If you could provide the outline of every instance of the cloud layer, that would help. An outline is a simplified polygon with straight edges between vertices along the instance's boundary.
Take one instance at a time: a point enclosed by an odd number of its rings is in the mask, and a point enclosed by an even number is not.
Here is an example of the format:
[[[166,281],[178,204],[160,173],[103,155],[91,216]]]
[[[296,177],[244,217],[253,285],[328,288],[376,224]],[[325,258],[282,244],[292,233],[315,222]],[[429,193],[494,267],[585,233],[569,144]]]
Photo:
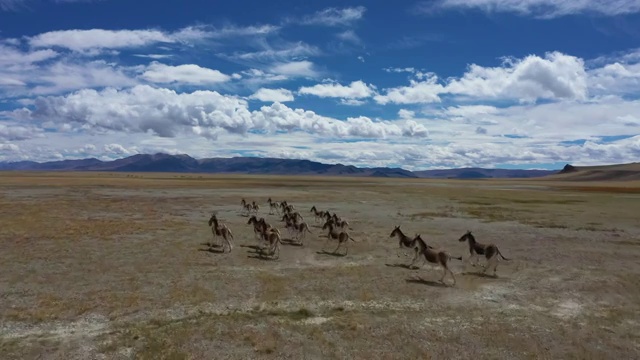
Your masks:
[[[39,122],[54,122],[72,131],[113,131],[131,133],[151,133],[160,137],[175,137],[190,133],[216,139],[222,130],[232,134],[244,135],[251,131],[265,131],[271,133],[282,131],[291,132],[299,131],[332,138],[354,137],[371,138],[384,138],[396,136],[422,137],[426,136],[425,128],[413,122],[396,123],[386,122],[376,122],[366,117],[348,118],[344,121],[322,116],[308,110],[292,109],[277,102],[250,112],[247,101],[237,97],[224,95],[214,91],[197,91],[190,93],[178,93],[172,90],[157,88],[146,85],[138,85],[130,89],[121,91],[111,88],[100,91],[87,89],[65,96],[53,97],[42,97],[35,99],[33,109],[21,109],[14,112],[13,116],[18,119]]]
[[[478,9],[487,12],[507,12],[543,18],[555,18],[569,15],[584,14],[592,14],[602,16],[612,16],[636,13],[640,12],[640,2],[633,0],[609,0],[605,1],[595,0],[437,0],[434,2],[421,2],[418,8],[422,11],[427,13],[442,9]]]
[[[46,160],[94,156],[103,159],[148,152],[187,153],[195,157],[248,155],[307,159],[367,166],[401,166],[411,170],[435,167],[492,166],[499,164],[586,164],[636,161],[640,153],[640,54],[637,48],[585,58],[563,51],[538,52],[516,57],[505,54],[436,72],[423,57],[398,58],[397,68],[384,61],[363,29],[372,11],[363,6],[317,8],[307,13],[287,15],[271,24],[238,25],[231,23],[164,28],[118,29],[58,29],[38,34],[0,39],[0,160]],[[617,0],[607,3],[592,1],[508,0],[439,0],[419,7],[432,15],[456,9],[475,9],[495,13],[505,12],[546,19],[586,13],[609,17],[640,12],[638,2]],[[0,0],[0,10],[15,11],[23,1]],[[410,35],[402,34],[395,45]]]

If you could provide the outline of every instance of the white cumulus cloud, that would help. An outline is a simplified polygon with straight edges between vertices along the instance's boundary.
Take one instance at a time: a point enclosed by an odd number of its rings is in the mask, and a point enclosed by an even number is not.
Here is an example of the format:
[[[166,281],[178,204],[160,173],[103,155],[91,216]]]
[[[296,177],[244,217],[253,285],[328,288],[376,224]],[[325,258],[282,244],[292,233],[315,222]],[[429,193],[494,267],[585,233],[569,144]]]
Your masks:
[[[411,119],[415,117],[415,112],[410,110],[404,109],[400,109],[398,112],[398,116],[403,119]]]
[[[175,66],[171,66],[156,62],[154,62],[149,65],[141,76],[145,80],[155,83],[177,83],[197,85],[203,85],[219,83],[229,81],[231,77],[216,70],[201,67],[194,64],[187,64]]]
[[[110,143],[112,144],[107,144],[103,146],[103,151],[108,154],[125,155],[129,155],[133,153],[134,152],[128,149],[127,149],[121,145],[114,143]],[[86,148],[85,146],[84,150],[93,150],[90,148]]]
[[[298,94],[313,95],[320,97],[329,97],[351,99],[367,98],[373,95],[375,91],[375,87],[371,85],[367,84],[360,80],[352,82],[347,86],[336,83],[317,84],[310,87],[303,87],[299,89]]]
[[[56,47],[63,48],[77,52],[93,54],[95,50],[106,49],[116,49],[139,48],[156,44],[166,44],[190,42],[210,38],[218,39],[223,38],[246,36],[266,35],[278,31],[280,27],[272,25],[265,25],[241,27],[232,25],[215,29],[207,26],[190,26],[179,29],[173,32],[169,32],[156,29],[137,29],[133,30],[127,29],[116,30],[98,29],[81,29],[59,30],[47,32],[28,38],[29,45],[36,48],[47,48]]]
[[[470,65],[468,70],[460,77],[449,78],[446,82],[440,81],[436,74],[428,73],[416,73],[418,80],[410,79],[410,85],[393,88],[385,89],[385,94],[376,96],[375,100],[382,104],[392,103],[403,104],[440,102],[443,94],[459,95],[476,99],[496,99],[515,100],[523,102],[534,102],[541,99],[551,99],[586,100],[588,96],[588,75],[582,59],[557,52],[548,53],[543,57],[532,55],[520,59],[508,58],[498,67],[486,67],[475,64]]]
[[[249,97],[249,99],[253,99],[265,102],[286,102],[293,101],[294,99],[293,93],[289,90],[281,88],[275,89],[261,88]]]
[[[390,103],[403,104],[426,103],[435,103],[441,101],[439,94],[443,92],[444,88],[440,83],[439,85],[437,76],[433,75],[429,79],[422,81],[410,80],[410,85],[400,87],[385,89],[385,94],[374,95],[374,100],[379,103],[384,105]]]
[[[171,43],[175,41],[170,35],[158,30],[116,30],[91,29],[87,30],[61,30],[48,32],[37,35],[29,39],[30,45],[37,48],[46,47],[60,47],[79,52],[97,48],[106,48],[111,49],[140,47],[155,43]]]
[[[91,129],[129,133],[152,133],[161,137],[174,137],[186,134],[196,134],[213,138],[219,135],[218,131],[222,130],[232,134],[245,134],[250,130],[302,132],[333,137],[354,137],[425,136],[424,132],[411,123],[382,122],[363,117],[348,118],[344,121],[322,116],[307,110],[290,108],[278,102],[254,111],[249,111],[247,102],[237,97],[222,95],[214,91],[197,91],[190,93],[178,93],[172,90],[155,88],[145,85],[138,85],[128,90],[118,90],[110,88],[100,91],[86,89],[64,96],[41,97],[36,99],[32,109],[22,109],[14,112],[14,116],[23,120],[55,122],[86,130]]]
[[[272,73],[286,76],[299,77],[314,77],[318,76],[318,72],[314,69],[314,65],[311,61],[305,60],[300,61],[294,61],[274,64],[270,69]]]
[[[0,66],[5,67],[17,67],[36,63],[51,59],[60,56],[57,52],[50,49],[29,51],[23,51],[15,47],[4,45],[0,43]]]
[[[591,93],[604,95],[611,94],[621,94],[637,92],[640,87],[640,63],[627,64],[616,62],[602,67],[593,69],[588,72],[589,76],[588,81]]]
[[[544,58],[533,55],[528,56],[522,59],[508,59],[499,67],[484,67],[473,64],[461,78],[450,81],[444,91],[453,94],[460,94],[480,98],[491,98],[520,99],[526,101],[534,101],[538,99],[571,99],[584,100],[587,96],[587,76],[582,59],[557,52],[546,53]]]

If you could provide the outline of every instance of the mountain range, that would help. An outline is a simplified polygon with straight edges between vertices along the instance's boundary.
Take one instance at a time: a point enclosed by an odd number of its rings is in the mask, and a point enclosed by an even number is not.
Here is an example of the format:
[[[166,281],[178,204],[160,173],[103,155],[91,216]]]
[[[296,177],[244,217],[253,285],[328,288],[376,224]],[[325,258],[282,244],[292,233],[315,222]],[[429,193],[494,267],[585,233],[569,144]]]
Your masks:
[[[307,160],[248,157],[216,158],[196,159],[188,155],[173,155],[161,153],[155,154],[139,154],[111,161],[103,161],[95,158],[42,162],[25,161],[11,162],[0,162],[0,170],[39,171],[99,171],[205,173],[257,174],[272,175],[314,175],[337,176],[387,177],[408,178],[441,178],[468,179],[491,178],[529,178],[557,174],[559,170],[486,169],[482,168],[467,168],[432,170],[416,171],[410,171],[399,168],[378,167],[372,168],[362,168],[350,165],[336,164],[328,164]]]

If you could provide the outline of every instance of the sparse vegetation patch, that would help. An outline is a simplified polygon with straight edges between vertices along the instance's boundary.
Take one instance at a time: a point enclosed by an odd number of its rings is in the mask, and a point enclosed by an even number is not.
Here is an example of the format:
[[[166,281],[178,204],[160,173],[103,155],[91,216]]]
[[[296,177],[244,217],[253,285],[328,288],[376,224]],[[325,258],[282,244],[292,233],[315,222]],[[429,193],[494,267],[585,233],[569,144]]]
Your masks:
[[[54,358],[135,358],[146,359],[241,358],[362,358],[367,357],[446,358],[454,354],[461,358],[628,358],[636,353],[640,324],[631,316],[640,312],[637,285],[640,226],[637,221],[638,199],[612,191],[575,191],[546,181],[547,190],[531,187],[532,180],[513,181],[506,185],[499,181],[468,182],[388,179],[306,178],[156,174],[27,174],[0,174],[0,244],[0,290],[0,357],[10,359],[36,358],[45,353]],[[389,237],[394,227],[400,225],[410,241],[418,236],[436,251],[445,251],[452,256],[448,264],[456,280],[441,284],[442,269],[420,257],[410,269],[414,254],[412,248],[399,248],[398,238]],[[510,261],[500,261],[495,275],[469,263],[469,244],[457,240],[469,229],[481,244],[495,243]],[[267,242],[257,236],[240,204],[242,197],[260,206],[249,212],[280,231],[279,256],[265,256]],[[214,239],[208,221],[213,214],[233,232],[232,249],[206,245]],[[268,201],[289,203],[309,228],[303,237],[283,219],[282,207],[272,208]],[[357,241],[349,241],[349,250],[335,253],[337,239],[327,239],[329,218],[336,233],[346,232]],[[411,341],[418,333],[429,341]]]

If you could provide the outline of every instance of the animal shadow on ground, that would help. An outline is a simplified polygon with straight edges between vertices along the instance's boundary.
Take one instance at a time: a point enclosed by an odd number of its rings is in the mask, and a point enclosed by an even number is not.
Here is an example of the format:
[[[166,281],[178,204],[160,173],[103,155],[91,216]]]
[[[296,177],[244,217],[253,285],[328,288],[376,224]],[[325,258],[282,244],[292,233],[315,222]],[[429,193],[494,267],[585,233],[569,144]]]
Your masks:
[[[257,252],[255,253],[259,255],[251,255],[247,256],[247,258],[256,259],[264,261],[272,261],[276,260],[272,258],[264,255],[264,254],[260,252]]]
[[[480,272],[467,272],[469,271],[460,273],[460,275],[467,276],[467,275],[472,276],[483,278],[489,278],[494,279],[498,278],[498,277],[497,273],[496,275],[488,274]]]
[[[215,244],[210,247],[204,248],[199,248],[198,251],[200,251],[212,253],[217,254],[221,254],[225,252],[223,247],[219,244]],[[209,244],[208,244],[204,243],[200,245],[209,246]]]
[[[262,248],[260,246],[256,245],[241,245],[239,246],[250,249],[254,251],[248,251],[248,253],[252,253],[257,254],[262,252]]]
[[[270,260],[276,260],[265,254],[266,249],[264,249],[257,245],[240,245],[240,247],[248,248],[254,251],[247,251],[248,254],[253,254],[246,256],[249,258],[263,260],[263,261]]]
[[[330,252],[323,250],[321,251],[317,251],[316,254],[323,255],[328,255],[338,257],[343,257],[347,255],[343,253],[340,253]]]
[[[252,259],[256,259],[264,261],[276,261],[277,259],[272,257],[266,253],[267,248],[263,250],[257,250],[254,252],[248,252],[251,254],[251,253],[256,255],[249,255],[247,257]]]
[[[304,245],[303,244],[299,242],[292,239],[281,239],[281,242],[284,244],[292,246],[296,246],[300,247]]]
[[[411,278],[404,280],[408,283],[412,283],[425,285],[435,287],[448,287],[450,286],[446,284],[441,282],[423,279],[421,278]]]
[[[389,267],[402,268],[410,270],[415,270],[419,268],[415,266],[413,266],[413,267],[408,264],[400,263],[396,263],[394,264],[385,264],[385,266]]]

